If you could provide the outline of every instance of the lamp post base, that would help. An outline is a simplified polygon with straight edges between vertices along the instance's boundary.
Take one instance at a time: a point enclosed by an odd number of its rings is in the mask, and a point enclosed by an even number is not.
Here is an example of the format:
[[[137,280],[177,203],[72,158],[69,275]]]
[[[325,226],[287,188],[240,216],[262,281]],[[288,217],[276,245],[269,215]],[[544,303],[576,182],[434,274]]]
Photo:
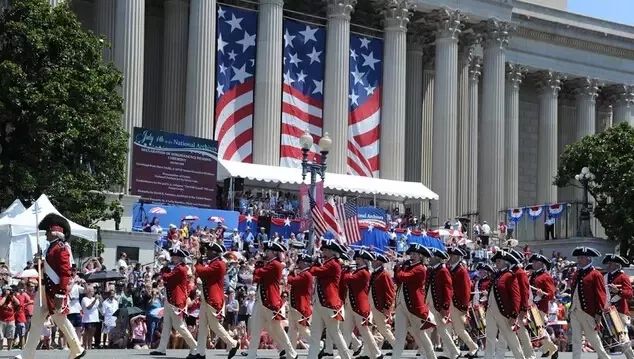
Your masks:
[[[577,233],[578,238],[579,237],[593,237],[590,224],[590,213],[588,209],[584,207],[581,211],[579,218],[579,225]]]

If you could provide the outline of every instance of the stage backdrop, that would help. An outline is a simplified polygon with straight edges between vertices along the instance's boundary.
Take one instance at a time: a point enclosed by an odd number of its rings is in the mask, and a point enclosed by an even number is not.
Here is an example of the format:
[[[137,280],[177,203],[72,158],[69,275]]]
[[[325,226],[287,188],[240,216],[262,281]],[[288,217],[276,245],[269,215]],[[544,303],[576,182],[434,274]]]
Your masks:
[[[141,196],[143,200],[152,202],[176,204],[198,207],[214,208],[216,203],[217,145],[216,141],[135,127],[133,137],[133,143],[131,183],[132,194]]]

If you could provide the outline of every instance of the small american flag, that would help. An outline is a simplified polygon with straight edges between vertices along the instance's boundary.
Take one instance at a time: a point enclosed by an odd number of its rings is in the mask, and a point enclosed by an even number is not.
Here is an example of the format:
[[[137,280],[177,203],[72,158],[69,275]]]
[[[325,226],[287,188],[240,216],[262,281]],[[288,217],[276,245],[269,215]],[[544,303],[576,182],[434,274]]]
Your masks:
[[[310,200],[311,212],[311,220],[312,220],[316,236],[319,237],[323,236],[328,230],[329,226],[325,220],[319,207],[311,195],[309,195]]]
[[[356,198],[352,198],[343,203],[340,202],[337,206],[337,211],[340,215],[340,221],[343,228],[343,233],[346,239],[348,244],[351,245],[360,242],[361,240],[358,223],[358,211]]]

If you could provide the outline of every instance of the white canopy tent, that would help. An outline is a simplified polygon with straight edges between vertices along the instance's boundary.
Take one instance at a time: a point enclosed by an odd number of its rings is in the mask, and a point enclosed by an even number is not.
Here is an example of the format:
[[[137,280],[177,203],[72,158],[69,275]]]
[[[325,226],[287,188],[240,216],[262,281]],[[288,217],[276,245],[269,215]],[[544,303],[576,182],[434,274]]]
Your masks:
[[[19,199],[16,199],[6,210],[1,213],[0,214],[0,223],[3,223],[3,219],[6,217],[9,218],[13,218],[25,211],[25,209],[26,209],[22,203]]]
[[[11,207],[0,216],[0,255],[9,257],[9,266],[12,273],[16,273],[22,271],[27,261],[32,260],[33,256],[37,251],[37,235],[36,227],[37,221],[43,219],[48,213],[55,213],[61,215],[58,210],[54,207],[46,195],[42,194],[32,206],[25,210],[23,206],[21,212],[14,216],[8,215],[4,215]],[[87,228],[67,219],[70,225],[72,236],[82,238],[93,242],[97,241],[97,229]],[[44,231],[40,231],[40,244],[45,247]],[[39,209],[36,217],[35,208]]]
[[[421,183],[417,182],[398,181],[376,178],[331,173],[327,172],[324,187],[326,192],[338,194],[357,194],[375,198],[381,200],[385,200],[403,202],[421,200],[438,200],[439,196]],[[298,185],[302,183],[301,169],[253,164],[232,161],[218,160],[218,180],[223,180],[227,178],[243,178],[246,185],[256,185],[278,189],[289,190],[296,190]],[[309,174],[304,182],[309,184]]]

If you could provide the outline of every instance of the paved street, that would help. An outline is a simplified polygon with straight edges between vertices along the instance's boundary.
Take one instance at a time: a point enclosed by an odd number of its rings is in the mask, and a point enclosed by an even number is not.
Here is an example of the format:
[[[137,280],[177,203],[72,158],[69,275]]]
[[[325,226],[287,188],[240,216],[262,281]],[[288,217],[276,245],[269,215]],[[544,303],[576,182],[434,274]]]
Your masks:
[[[188,351],[184,350],[168,350],[167,356],[155,357],[150,357],[147,350],[92,350],[83,358],[90,359],[110,359],[135,358],[139,359],[148,358],[179,359],[184,358],[188,355]],[[36,359],[66,359],[68,356],[68,351],[50,350],[48,351],[37,351]],[[226,352],[221,350],[207,350],[207,359],[216,358],[226,358]],[[267,350],[261,350],[259,354],[259,358],[270,359],[277,359],[277,351]],[[0,358],[12,358],[18,351],[5,352],[0,352]],[[415,351],[407,351],[402,358],[415,358]],[[582,359],[593,359],[597,356],[592,353],[583,353]],[[561,353],[558,358],[565,359],[572,359],[572,353]],[[300,358],[306,358],[306,351],[299,351]],[[613,355],[612,358],[625,358],[621,355]],[[512,354],[508,352],[506,358],[512,358]],[[235,358],[246,358],[239,355]]]

